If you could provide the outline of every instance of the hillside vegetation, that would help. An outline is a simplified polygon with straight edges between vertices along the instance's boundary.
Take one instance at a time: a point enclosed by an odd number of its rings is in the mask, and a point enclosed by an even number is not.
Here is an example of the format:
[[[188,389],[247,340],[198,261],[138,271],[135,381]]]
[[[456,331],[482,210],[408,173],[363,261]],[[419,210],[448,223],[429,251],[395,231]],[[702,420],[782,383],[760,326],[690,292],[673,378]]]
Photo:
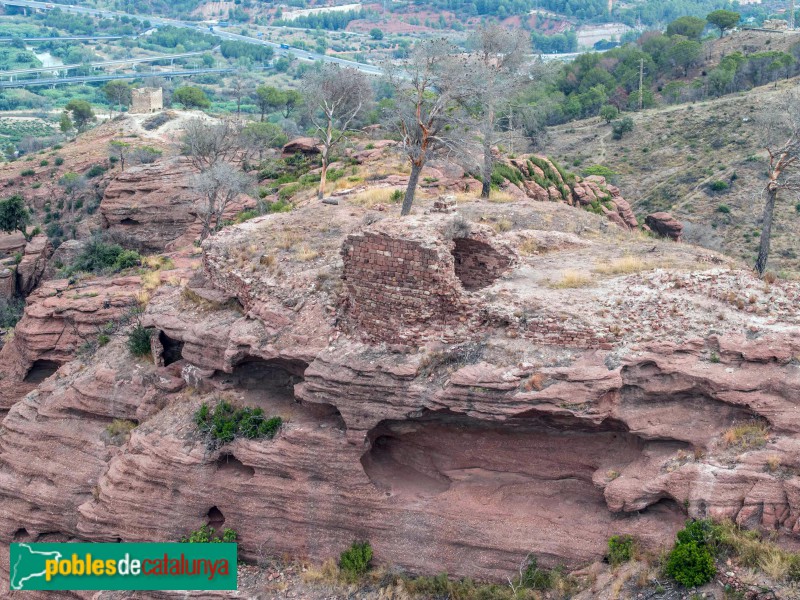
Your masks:
[[[686,239],[727,253],[752,263],[755,259],[764,200],[763,191],[766,184],[766,152],[759,146],[757,116],[762,109],[799,83],[794,79],[772,86],[764,86],[745,93],[684,105],[669,106],[631,113],[635,133],[614,141],[610,127],[597,117],[550,129],[548,152],[577,172],[585,172],[591,165],[601,165],[610,170],[613,180],[622,188],[638,214],[662,210],[670,211],[687,224]],[[797,245],[797,232],[800,225],[800,199],[787,192],[780,197],[776,210],[771,268],[796,275],[800,272],[800,260]]]

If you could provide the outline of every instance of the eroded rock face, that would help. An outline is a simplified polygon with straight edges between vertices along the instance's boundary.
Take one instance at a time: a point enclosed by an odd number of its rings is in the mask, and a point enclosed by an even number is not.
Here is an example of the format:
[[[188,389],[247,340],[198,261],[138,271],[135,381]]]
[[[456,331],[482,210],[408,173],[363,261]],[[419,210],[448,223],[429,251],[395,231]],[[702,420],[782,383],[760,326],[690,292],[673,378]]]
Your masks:
[[[66,280],[46,281],[28,297],[24,315],[15,328],[13,338],[0,349],[0,413],[8,410],[14,403],[48,377],[56,372],[60,366],[73,359],[81,345],[90,340],[95,340],[104,325],[118,320],[136,304],[136,294],[141,290],[139,277],[121,277],[95,280],[89,283],[70,285]]]
[[[185,286],[169,283],[156,290],[141,321],[154,329],[152,362],[132,359],[119,336],[88,361],[73,361],[8,410],[0,442],[0,578],[7,577],[7,543],[20,535],[35,541],[46,534],[95,541],[172,541],[212,519],[238,531],[242,558],[251,561],[281,553],[321,560],[336,556],[355,539],[370,539],[378,561],[422,573],[441,573],[502,580],[532,551],[544,565],[578,565],[602,558],[610,535],[630,534],[654,552],[670,542],[687,517],[723,516],[794,541],[799,533],[800,427],[795,408],[800,391],[800,338],[794,301],[800,292],[794,283],[777,284],[763,303],[755,295],[751,313],[724,299],[729,279],[744,290],[750,276],[711,269],[699,277],[662,271],[565,291],[547,284],[539,269],[600,253],[603,240],[531,231],[491,234],[481,225],[459,230],[448,213],[362,225],[364,214],[347,204],[328,210],[317,205],[253,220],[206,240],[202,273]],[[438,329],[435,317],[418,327],[436,335],[397,343],[406,326],[385,321],[386,337],[378,340],[352,313],[360,301],[408,291],[408,299],[435,293],[395,267],[423,255],[433,257],[434,284],[448,291],[454,324]],[[192,417],[202,402],[215,403],[222,397],[283,417],[284,425],[274,440],[239,440],[216,448],[199,433]],[[599,308],[609,313],[586,325],[599,329],[602,317],[617,325],[627,313],[660,315],[661,339],[636,337],[643,324],[602,332],[604,348],[580,332],[573,315]],[[474,260],[495,261],[502,275],[477,291],[467,290],[454,265],[470,270],[470,260],[457,256],[456,238],[485,244]],[[746,449],[725,438],[730,427],[755,420],[764,424],[763,441]],[[41,330],[41,359],[57,360],[60,339],[71,339],[63,326],[55,341]],[[112,440],[106,427],[115,418],[138,424],[127,440]],[[299,232],[317,254],[300,253],[281,236]],[[660,302],[683,310],[676,334],[666,328],[669,312]],[[640,302],[633,309],[612,299],[621,287]],[[684,246],[648,239],[647,247],[690,253]],[[41,323],[55,323],[49,295],[36,302],[51,311]],[[370,249],[355,271],[356,241]],[[85,459],[71,470],[64,463],[78,454]],[[50,281],[33,295],[60,290]],[[706,319],[710,306],[724,318]],[[24,317],[34,323],[33,303]],[[403,280],[383,281],[392,272]]]
[[[163,251],[166,246],[180,237],[195,222],[194,205],[197,199],[190,188],[191,166],[182,158],[170,158],[139,166],[131,167],[116,176],[106,189],[99,209],[109,232],[126,238],[146,251]]]

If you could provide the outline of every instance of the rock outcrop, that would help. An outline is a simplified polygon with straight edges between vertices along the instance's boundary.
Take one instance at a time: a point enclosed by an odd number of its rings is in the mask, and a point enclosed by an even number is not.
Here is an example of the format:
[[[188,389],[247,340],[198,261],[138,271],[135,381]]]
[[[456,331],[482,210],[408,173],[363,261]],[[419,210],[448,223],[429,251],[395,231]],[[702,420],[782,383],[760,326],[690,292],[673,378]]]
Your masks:
[[[0,349],[0,413],[7,411],[14,403],[44,380],[57,371],[60,366],[72,360],[83,344],[95,341],[105,325],[119,321],[136,303],[136,295],[141,289],[139,277],[102,278],[86,283],[70,284],[65,280],[57,280],[44,283],[28,296],[25,312],[14,330],[13,338]]]
[[[670,238],[674,241],[681,241],[683,229],[683,225],[669,213],[665,212],[658,212],[648,215],[645,219],[645,225],[652,231],[664,237]]]
[[[150,252],[162,251],[172,242],[181,237],[196,220],[195,209],[197,197],[191,189],[190,178],[193,171],[188,162],[180,157],[156,161],[151,164],[132,167],[121,173],[108,185],[99,209],[104,221],[104,226],[111,233],[129,241],[133,245]]]
[[[313,203],[226,229],[204,242],[203,271],[188,282],[170,281],[154,292],[141,323],[153,329],[151,362],[132,358],[119,335],[89,359],[76,358],[22,399],[7,404],[0,444],[0,578],[7,577],[8,543],[13,540],[73,539],[103,541],[173,541],[212,519],[238,531],[241,557],[248,562],[283,553],[320,560],[336,556],[356,539],[369,539],[379,561],[413,571],[503,580],[532,551],[543,565],[579,565],[603,558],[610,535],[633,534],[643,549],[655,551],[670,542],[687,517],[728,517],[792,543],[800,534],[800,426],[796,417],[800,380],[799,283],[777,282],[769,291],[749,273],[722,268],[723,259],[706,251],[661,240],[626,240],[625,251],[653,257],[640,273],[618,273],[597,263],[592,285],[562,285],[556,278],[565,268],[623,255],[615,227],[587,238],[532,227],[561,212],[597,225],[603,218],[559,204],[492,205],[492,218],[514,219],[514,231],[488,227],[484,204],[474,207],[475,216],[420,212],[412,218],[383,217],[344,200],[337,207]],[[64,297],[87,292],[49,281],[34,292],[6,357],[61,362],[71,359],[80,335],[130,303],[128,292],[101,299],[133,279],[99,281],[92,297]],[[284,424],[275,439],[241,439],[216,447],[198,430],[193,415],[203,402],[213,404],[223,398],[282,417]],[[742,423],[754,427],[760,437],[748,446],[729,432]],[[119,440],[107,427],[115,418],[131,421],[131,436]],[[740,305],[734,295],[752,291],[753,300]],[[680,270],[707,262],[701,274]],[[675,272],[662,268],[656,259],[676,265]],[[18,385],[23,365],[10,377]]]

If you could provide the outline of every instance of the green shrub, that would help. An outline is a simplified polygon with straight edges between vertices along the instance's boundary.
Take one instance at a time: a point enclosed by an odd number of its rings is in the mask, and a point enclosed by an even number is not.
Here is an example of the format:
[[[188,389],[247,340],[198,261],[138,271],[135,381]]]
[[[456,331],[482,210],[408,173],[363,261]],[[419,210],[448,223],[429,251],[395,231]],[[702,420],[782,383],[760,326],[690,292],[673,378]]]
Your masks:
[[[103,174],[107,170],[101,165],[94,165],[88,169],[85,174],[87,178],[93,178]]]
[[[517,169],[510,165],[503,163],[496,163],[494,166],[491,177],[491,183],[496,186],[500,186],[507,180],[513,183],[521,183],[523,179],[522,173]]]
[[[292,204],[286,200],[280,198],[273,202],[266,204],[265,209],[266,213],[277,213],[290,212],[293,208]]]
[[[234,223],[239,224],[243,223],[255,217],[259,216],[258,212],[254,210],[245,210],[238,213],[234,218]]]
[[[542,590],[546,590],[552,588],[553,574],[550,570],[538,567],[538,561],[536,557],[531,557],[522,574],[520,579],[520,583],[525,589]]]
[[[612,138],[616,140],[622,139],[625,133],[631,132],[634,128],[634,124],[633,120],[629,117],[625,117],[612,123]]]
[[[204,402],[194,416],[195,422],[201,432],[209,435],[211,439],[223,444],[233,441],[237,437],[241,436],[249,439],[266,438],[273,438],[281,427],[283,420],[279,417],[265,418],[262,408],[253,408],[249,407],[237,408],[227,401],[220,401],[212,412]]]
[[[97,339],[98,345],[102,347],[103,346],[107,345],[110,341],[110,337],[108,334],[104,333],[100,333]]]
[[[800,214],[800,202],[798,202],[795,206],[795,208],[796,212]]]
[[[97,238],[92,238],[84,249],[78,256],[69,269],[69,274],[80,271],[90,273],[97,273],[114,268],[117,261],[120,256],[124,251],[119,245],[106,243]]]
[[[592,165],[583,169],[583,176],[601,176],[610,181],[618,175],[618,173],[608,167],[601,165]]]
[[[48,160],[44,159],[42,159],[39,164],[41,165],[39,166],[45,167],[49,165],[49,164]]]
[[[237,538],[237,534],[235,530],[229,528],[225,528],[221,537],[215,534],[215,529],[207,525],[203,525],[197,530],[191,532],[188,536],[181,539],[181,543],[231,543],[235,542]]]
[[[63,165],[64,161],[64,158],[60,156],[56,156],[54,159],[54,163],[56,166],[60,166]]]
[[[116,271],[139,266],[141,262],[141,257],[138,252],[131,250],[123,250],[117,257],[113,266]]]
[[[35,170],[33,169],[26,169],[22,171],[21,172],[21,176],[31,176],[35,175]]]
[[[153,333],[153,329],[143,327],[140,322],[136,324],[129,334],[127,344],[129,351],[135,356],[143,356],[149,354],[151,350],[150,343]]]
[[[712,579],[716,573],[716,569],[713,556],[707,547],[692,541],[685,543],[678,543],[670,553],[666,565],[666,574],[688,588],[703,585]]]
[[[729,184],[727,182],[720,180],[716,180],[709,183],[709,189],[714,192],[721,192],[726,190],[729,188]]]
[[[721,204],[717,207],[716,211],[722,214],[730,214],[731,210],[729,206],[724,204]]]
[[[8,329],[13,328],[22,317],[25,305],[25,301],[21,298],[13,297],[9,299],[4,299],[0,298],[0,329]]]
[[[628,562],[632,559],[633,555],[634,539],[629,535],[623,535],[621,536],[612,536],[608,542],[608,561],[613,567]]]
[[[686,587],[693,587],[705,584],[713,578],[716,573],[714,557],[720,542],[721,528],[709,520],[687,521],[685,528],[677,533],[676,545],[668,557],[665,570],[668,575]]]
[[[339,561],[339,566],[346,576],[352,579],[356,579],[368,572],[370,563],[373,556],[373,551],[369,542],[354,542],[350,548],[341,553]]]
[[[290,183],[281,188],[278,193],[278,200],[286,202],[292,198],[292,196],[302,189],[302,185],[298,182],[293,182],[295,183]]]
[[[390,196],[390,201],[394,203],[401,202],[404,198],[404,192],[399,189],[395,189],[397,190],[393,190]]]

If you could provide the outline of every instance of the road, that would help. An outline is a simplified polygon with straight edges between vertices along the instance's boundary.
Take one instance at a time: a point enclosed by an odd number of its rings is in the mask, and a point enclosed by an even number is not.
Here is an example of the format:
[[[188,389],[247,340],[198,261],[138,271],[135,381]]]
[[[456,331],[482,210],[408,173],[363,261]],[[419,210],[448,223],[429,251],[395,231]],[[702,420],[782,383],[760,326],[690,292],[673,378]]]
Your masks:
[[[57,7],[62,11],[108,18],[125,17],[148,20],[154,25],[171,26],[194,30],[203,33],[215,36],[221,39],[240,41],[252,44],[271,47],[279,55],[291,55],[306,61],[320,61],[353,68],[370,75],[381,75],[383,71],[380,67],[365,64],[293,48],[285,49],[277,43],[241,35],[222,30],[216,27],[211,31],[205,26],[194,23],[146,15],[132,15],[122,12],[97,9],[80,6],[60,4],[56,5],[32,0],[0,0],[0,4],[42,10],[49,10]]]
[[[8,43],[20,39],[24,42],[64,41],[83,41],[110,40],[121,39],[127,36],[68,36],[66,37],[36,37],[14,38],[0,38],[0,43]]]
[[[208,53],[205,51],[199,51],[168,55],[162,55],[147,57],[122,59],[92,63],[61,65],[57,65],[46,67],[10,70],[0,70],[0,77],[35,73],[67,71],[78,68],[100,68],[108,66],[157,62],[163,60],[169,60],[201,55]]]
[[[176,71],[157,71],[142,73],[116,74],[112,75],[78,76],[61,78],[39,79],[16,81],[0,81],[0,89],[27,87],[48,86],[53,86],[74,83],[101,82],[122,79],[134,79],[152,77],[165,77],[165,78],[196,75],[214,73],[223,73],[235,71],[233,67],[226,68],[215,68],[199,69]]]

